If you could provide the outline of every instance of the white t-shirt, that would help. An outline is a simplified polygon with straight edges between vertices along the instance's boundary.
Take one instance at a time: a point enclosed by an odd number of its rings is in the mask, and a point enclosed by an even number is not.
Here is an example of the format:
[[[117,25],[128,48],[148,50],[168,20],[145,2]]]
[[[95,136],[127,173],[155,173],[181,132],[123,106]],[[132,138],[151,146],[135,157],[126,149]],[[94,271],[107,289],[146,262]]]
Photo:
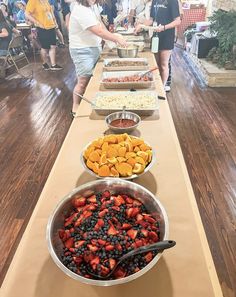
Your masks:
[[[69,38],[70,48],[78,48],[93,47],[97,47],[101,46],[102,39],[98,36],[89,31],[88,28],[96,25],[100,24],[100,14],[98,6],[94,5],[90,7],[86,7],[75,2],[73,9],[71,13],[69,24]]]

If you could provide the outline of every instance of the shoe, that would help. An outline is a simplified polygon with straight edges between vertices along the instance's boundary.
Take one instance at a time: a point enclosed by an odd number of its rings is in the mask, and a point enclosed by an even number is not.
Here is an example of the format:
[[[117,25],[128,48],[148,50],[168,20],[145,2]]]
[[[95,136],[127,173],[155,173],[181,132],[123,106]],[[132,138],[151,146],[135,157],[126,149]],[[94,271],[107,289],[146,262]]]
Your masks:
[[[42,66],[43,70],[49,70],[50,68],[48,64],[46,63],[45,62]]]
[[[60,48],[65,48],[67,46],[65,44],[61,43],[59,43],[58,46]]]
[[[167,84],[164,88],[166,92],[170,92],[171,91],[171,87],[168,85]]]
[[[52,66],[51,65],[50,70],[56,71],[61,70],[64,68],[56,64]]]
[[[70,115],[72,118],[73,120],[76,116],[76,112],[73,112],[71,109],[70,114]]]

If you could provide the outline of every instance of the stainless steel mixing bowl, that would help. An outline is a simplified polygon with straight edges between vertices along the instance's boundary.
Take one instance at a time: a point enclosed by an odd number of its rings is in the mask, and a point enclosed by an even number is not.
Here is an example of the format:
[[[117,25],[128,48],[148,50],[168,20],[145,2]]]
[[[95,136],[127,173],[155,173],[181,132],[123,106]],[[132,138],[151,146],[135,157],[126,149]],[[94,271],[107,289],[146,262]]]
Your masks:
[[[160,221],[160,240],[164,240],[168,239],[169,227],[166,211],[158,199],[149,191],[145,188],[135,183],[119,179],[114,179],[106,178],[106,179],[94,181],[80,186],[63,198],[56,207],[49,219],[47,226],[46,235],[49,252],[56,265],[67,275],[74,279],[90,285],[105,286],[109,286],[121,284],[131,281],[139,277],[151,269],[157,262],[160,258],[162,253],[157,254],[149,264],[139,271],[129,276],[115,280],[98,280],[88,279],[77,274],[68,269],[61,261],[61,257],[63,246],[58,234],[58,230],[64,227],[64,216],[72,211],[72,206],[71,200],[75,194],[79,194],[84,197],[88,197],[94,193],[102,192],[108,190],[113,194],[126,194],[139,199],[146,207],[149,213],[150,213]]]
[[[117,53],[120,58],[133,58],[137,57],[139,48],[140,47],[136,45],[132,45],[132,46],[130,49],[129,47],[125,48],[117,48]]]
[[[126,111],[119,111],[121,112],[116,112],[112,113],[105,118],[106,123],[110,129],[114,131],[116,133],[128,133],[132,132],[135,128],[137,128],[140,122],[141,122],[141,118],[136,114],[132,112]],[[132,125],[134,126],[126,127],[116,127],[111,125],[111,122],[118,119],[126,119],[133,120],[136,124]]]

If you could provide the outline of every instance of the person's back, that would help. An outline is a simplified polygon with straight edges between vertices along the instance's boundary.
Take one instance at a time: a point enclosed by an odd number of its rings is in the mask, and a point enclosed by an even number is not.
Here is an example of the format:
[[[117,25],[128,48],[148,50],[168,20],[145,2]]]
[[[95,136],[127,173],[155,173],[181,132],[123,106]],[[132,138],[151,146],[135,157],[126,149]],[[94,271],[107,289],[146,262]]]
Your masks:
[[[4,16],[1,10],[0,11],[0,56],[5,56],[7,53],[8,47],[10,42],[12,38],[12,32],[6,21]]]

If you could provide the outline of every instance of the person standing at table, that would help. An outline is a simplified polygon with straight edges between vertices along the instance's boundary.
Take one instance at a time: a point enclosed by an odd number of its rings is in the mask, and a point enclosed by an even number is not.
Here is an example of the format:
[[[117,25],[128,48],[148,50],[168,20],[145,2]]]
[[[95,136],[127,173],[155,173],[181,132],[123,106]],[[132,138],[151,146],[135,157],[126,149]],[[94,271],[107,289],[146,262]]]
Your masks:
[[[39,41],[41,45],[41,55],[43,63],[42,67],[45,70],[51,70],[55,71],[64,69],[62,67],[56,64],[56,31],[57,25],[53,10],[51,6],[47,0],[29,0],[27,4],[25,14],[27,19],[33,23],[37,29],[38,37]],[[49,66],[47,62],[48,60],[48,55],[49,55],[51,66]]]
[[[77,83],[73,92],[73,104],[71,114],[74,118],[80,102],[80,97],[76,93],[83,95],[85,90],[101,52],[101,43],[102,39],[109,40],[119,44],[122,46],[128,45],[122,36],[110,33],[101,22],[100,13],[97,3],[97,0],[77,0],[75,3],[71,13],[69,24],[69,40],[70,54],[74,64],[77,76]]]
[[[153,0],[151,8],[150,16],[151,16],[150,20],[144,22],[144,25],[153,26],[154,36],[157,34],[159,39],[158,52],[154,54],[159,68],[163,84],[165,87],[169,74],[169,67],[168,65],[171,53],[174,47],[175,35],[175,29],[180,23],[180,17],[178,0]],[[136,32],[140,31],[144,27],[140,23],[136,28]]]

